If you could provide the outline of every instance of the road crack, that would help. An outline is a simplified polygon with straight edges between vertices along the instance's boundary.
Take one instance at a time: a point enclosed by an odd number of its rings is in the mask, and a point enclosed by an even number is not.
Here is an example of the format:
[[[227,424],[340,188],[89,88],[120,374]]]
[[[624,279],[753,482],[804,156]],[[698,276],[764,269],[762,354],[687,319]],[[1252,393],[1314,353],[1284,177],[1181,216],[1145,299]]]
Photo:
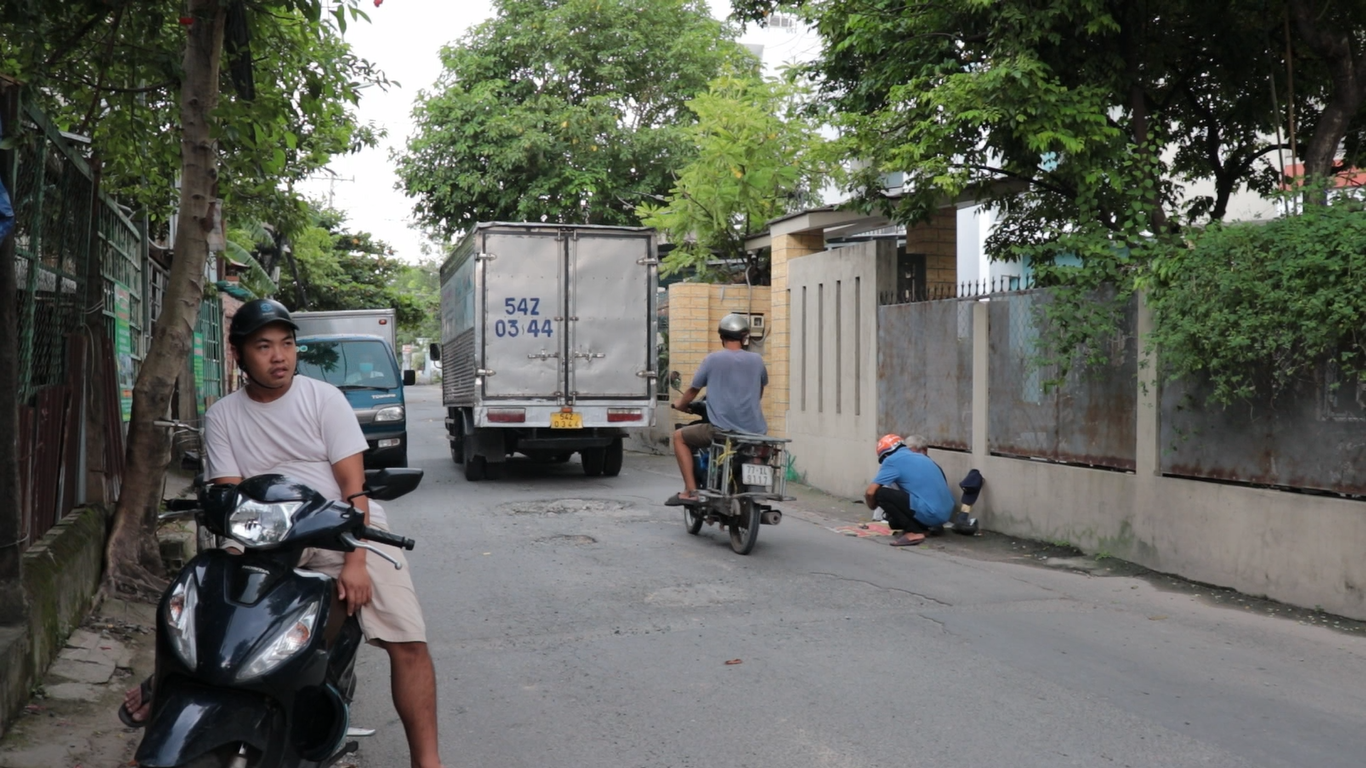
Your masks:
[[[897,587],[890,587],[874,583],[866,580],[847,577],[825,572],[809,572],[813,575],[829,577],[838,580],[864,584],[879,589],[904,593],[946,607],[954,607],[952,604],[928,595]]]

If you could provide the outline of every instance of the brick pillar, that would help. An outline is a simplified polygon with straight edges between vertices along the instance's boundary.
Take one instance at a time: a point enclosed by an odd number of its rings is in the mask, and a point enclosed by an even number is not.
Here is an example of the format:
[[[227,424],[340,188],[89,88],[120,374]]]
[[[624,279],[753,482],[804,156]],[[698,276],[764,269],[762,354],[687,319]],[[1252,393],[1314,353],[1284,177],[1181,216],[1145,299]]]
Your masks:
[[[710,305],[711,285],[700,283],[677,283],[669,286],[669,366],[671,371],[678,371],[682,376],[682,387],[686,390],[702,360],[709,351],[710,327]]]
[[[957,215],[954,207],[936,209],[929,221],[907,228],[906,251],[910,253],[926,253],[926,281],[930,297],[955,295],[957,280],[957,252],[956,248],[957,228]]]
[[[825,249],[823,231],[813,231],[773,236],[771,248],[771,279],[770,308],[765,346],[770,383],[764,398],[765,411],[770,435],[783,437],[787,436],[786,415],[790,405],[790,297],[788,291],[788,264],[790,260],[821,252]]]

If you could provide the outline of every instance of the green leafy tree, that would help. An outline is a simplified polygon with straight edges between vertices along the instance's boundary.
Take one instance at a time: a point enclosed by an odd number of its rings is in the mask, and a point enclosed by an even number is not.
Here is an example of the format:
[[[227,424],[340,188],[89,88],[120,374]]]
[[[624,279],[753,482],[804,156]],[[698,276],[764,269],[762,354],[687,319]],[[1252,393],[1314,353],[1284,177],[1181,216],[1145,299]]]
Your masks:
[[[61,129],[88,136],[100,166],[103,191],[149,215],[155,231],[163,232],[178,204],[176,181],[181,159],[180,83],[186,40],[202,17],[186,13],[182,0],[74,0],[70,2],[10,2],[0,14],[0,57],[6,72],[30,84],[27,93]],[[355,1],[324,17],[322,0],[219,0],[225,12],[221,32],[228,60],[214,80],[225,97],[214,104],[211,133],[217,161],[214,193],[231,219],[266,221],[283,228],[303,222],[306,210],[290,187],[324,166],[331,157],[376,142],[376,130],[357,121],[354,110],[364,87],[389,83],[373,64],[355,55],[341,36],[345,18],[363,16]]]
[[[170,454],[168,435],[152,422],[164,415],[188,352],[202,297],[208,238],[222,201],[253,218],[284,223],[301,214],[297,199],[288,193],[288,184],[365,139],[350,110],[365,82],[383,81],[370,65],[354,57],[339,37],[348,19],[360,18],[359,0],[332,3],[329,18],[322,0],[76,0],[60,3],[18,0],[0,8],[0,62],[31,85],[29,93],[64,128],[93,136],[106,190],[138,204],[154,221],[166,222],[176,210],[178,225],[171,234],[174,256],[161,313],[134,388],[124,475],[106,555],[105,590],[124,596],[156,600],[165,584],[155,535],[160,489]]]
[[[1334,171],[1333,152],[1343,146],[1349,166],[1363,160],[1366,41],[1366,5],[1325,0],[1120,0],[1004,0],[988,3],[977,0],[799,0],[792,2],[737,0],[737,14],[753,19],[778,6],[790,7],[816,27],[825,43],[822,57],[806,70],[821,86],[823,101],[867,165],[856,186],[861,203],[912,223],[946,200],[970,194],[997,208],[999,224],[986,245],[994,259],[1031,259],[1043,283],[1062,286],[1047,310],[1047,357],[1065,373],[1076,357],[1100,364],[1134,286],[1171,247],[1184,247],[1182,227],[1224,217],[1232,194],[1247,189],[1267,195],[1281,183],[1278,152],[1289,149],[1304,158],[1311,176]],[[886,172],[906,172],[906,193],[887,194],[879,177]],[[1186,186],[1212,181],[1212,195],[1189,194]],[[1289,104],[1295,113],[1295,141],[1290,142]],[[1292,62],[1295,74],[1293,101],[1287,73]]]
[[[1159,350],[1163,376],[1208,385],[1207,398],[1214,405],[1228,405],[1238,401],[1271,401],[1328,362],[1338,371],[1338,382],[1366,380],[1366,291],[1362,291],[1366,265],[1366,210],[1359,199],[1341,194],[1326,206],[1306,205],[1303,214],[1261,223],[1215,224],[1194,236],[1190,248],[1173,249],[1156,259],[1146,285],[1156,324],[1152,342]]]
[[[819,190],[841,172],[831,145],[818,133],[818,126],[801,112],[805,88],[775,80],[727,74],[712,81],[707,92],[686,103],[698,120],[685,131],[693,143],[694,158],[678,172],[677,182],[662,204],[644,203],[636,209],[642,223],[659,229],[677,246],[665,258],[661,272],[666,275],[682,271],[705,273],[711,260],[733,261],[746,259],[744,238],[778,216],[817,204]],[[748,264],[754,282],[767,282],[759,263]]]
[[[636,224],[636,207],[643,199],[668,193],[674,172],[690,157],[683,128],[692,118],[683,105],[726,67],[753,60],[733,40],[736,30],[711,18],[704,0],[495,0],[495,16],[441,51],[444,71],[434,88],[420,96],[414,111],[417,131],[397,160],[402,187],[414,199],[418,219],[437,235],[452,237],[477,222],[493,220]]]
[[[301,230],[293,241],[293,255],[298,268],[297,283],[292,286],[286,281],[280,298],[291,310],[329,311],[337,310],[393,308],[400,329],[416,329],[427,323],[433,311],[432,293],[416,293],[405,288],[415,268],[394,257],[392,247],[368,233],[353,231],[345,227],[344,215],[334,210],[314,210],[314,224]]]
[[[440,261],[427,257],[416,264],[406,265],[390,282],[391,289],[411,299],[421,310],[418,321],[412,324],[400,326],[400,343],[414,343],[419,338],[426,338],[437,342],[441,339],[440,316]],[[426,350],[419,350],[424,356]]]

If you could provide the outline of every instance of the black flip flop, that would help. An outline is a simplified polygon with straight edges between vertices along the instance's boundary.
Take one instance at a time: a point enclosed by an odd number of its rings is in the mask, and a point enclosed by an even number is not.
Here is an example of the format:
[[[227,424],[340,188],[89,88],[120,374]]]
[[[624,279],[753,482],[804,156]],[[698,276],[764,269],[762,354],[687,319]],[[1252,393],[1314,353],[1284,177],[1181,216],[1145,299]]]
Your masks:
[[[665,503],[666,506],[695,506],[701,503],[700,499],[685,499],[681,497],[681,494],[676,493],[668,499]]]
[[[118,716],[121,722],[126,726],[130,728],[141,728],[147,725],[147,720],[139,721],[133,719],[133,713],[129,712],[123,702],[118,705]],[[139,687],[141,695],[140,700],[143,706],[151,703],[152,687],[152,682],[150,677],[141,682]],[[150,718],[150,708],[149,710],[149,720]]]
[[[895,547],[916,546],[922,543],[925,539],[924,535],[920,535],[920,538],[916,539],[909,538],[915,534],[905,534],[892,541],[890,545]]]

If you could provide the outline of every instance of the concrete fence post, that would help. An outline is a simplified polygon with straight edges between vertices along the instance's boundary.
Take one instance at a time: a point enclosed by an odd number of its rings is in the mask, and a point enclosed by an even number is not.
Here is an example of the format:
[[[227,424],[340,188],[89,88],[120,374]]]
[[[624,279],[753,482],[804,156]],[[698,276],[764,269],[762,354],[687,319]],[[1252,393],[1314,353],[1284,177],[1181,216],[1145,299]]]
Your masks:
[[[1156,352],[1148,348],[1153,326],[1153,318],[1144,293],[1140,292],[1138,296],[1137,317],[1137,347],[1138,361],[1135,429],[1136,449],[1135,470],[1141,485],[1160,474],[1160,397],[1159,393]]]
[[[972,419],[971,450],[974,461],[979,467],[983,465],[988,454],[989,397],[988,380],[989,354],[989,336],[988,303],[983,301],[975,301],[972,306],[972,337],[973,341],[972,366]]]

